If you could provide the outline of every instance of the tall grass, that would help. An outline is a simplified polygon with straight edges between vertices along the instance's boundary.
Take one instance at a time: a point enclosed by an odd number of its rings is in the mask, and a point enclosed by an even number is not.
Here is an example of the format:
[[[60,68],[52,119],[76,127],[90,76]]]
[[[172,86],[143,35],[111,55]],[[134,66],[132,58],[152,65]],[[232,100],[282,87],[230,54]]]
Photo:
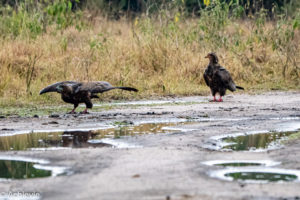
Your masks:
[[[241,19],[239,7],[232,11],[227,4],[216,1],[201,11],[201,17],[187,17],[178,9],[162,10],[155,16],[139,16],[132,20],[122,19],[115,21],[99,16],[91,16],[88,12],[78,13],[71,12],[71,8],[67,3],[58,5],[63,5],[61,13],[51,10],[56,5],[50,5],[40,12],[36,11],[36,15],[30,15],[23,11],[1,15],[0,24],[7,24],[11,29],[0,29],[1,38],[0,61],[0,99],[1,103],[52,102],[60,97],[56,95],[38,95],[40,89],[53,82],[65,80],[76,80],[81,81],[104,80],[120,86],[124,85],[136,87],[141,91],[136,94],[114,91],[104,94],[104,98],[148,98],[152,96],[183,95],[201,95],[209,93],[209,89],[205,86],[202,76],[204,70],[208,62],[204,57],[208,52],[215,51],[220,58],[220,63],[230,71],[236,83],[245,87],[246,91],[278,89],[299,89],[300,61],[300,12],[296,12],[295,16],[289,17],[282,15],[273,20],[268,20],[266,12],[262,10],[251,17]],[[19,14],[29,17],[20,19]],[[46,25],[40,20],[47,19]],[[33,26],[27,21],[38,24]]]

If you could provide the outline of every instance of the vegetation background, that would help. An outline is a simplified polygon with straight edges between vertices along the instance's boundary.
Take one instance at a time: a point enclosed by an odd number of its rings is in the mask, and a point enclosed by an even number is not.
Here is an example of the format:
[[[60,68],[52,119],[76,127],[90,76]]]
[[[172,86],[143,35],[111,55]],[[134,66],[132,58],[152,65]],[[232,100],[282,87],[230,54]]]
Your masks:
[[[117,86],[135,86],[141,91],[136,94],[118,91],[114,91],[104,94],[103,98],[148,98],[152,96],[183,95],[200,95],[209,93],[209,89],[205,86],[202,75],[208,61],[204,56],[209,52],[214,51],[219,55],[221,64],[230,71],[236,83],[245,87],[247,91],[299,89],[300,61],[300,1],[294,0],[133,0],[0,0],[0,106],[54,103],[60,96],[51,94],[39,96],[39,91],[47,85],[58,81],[69,80],[87,81],[98,80],[105,80]]]

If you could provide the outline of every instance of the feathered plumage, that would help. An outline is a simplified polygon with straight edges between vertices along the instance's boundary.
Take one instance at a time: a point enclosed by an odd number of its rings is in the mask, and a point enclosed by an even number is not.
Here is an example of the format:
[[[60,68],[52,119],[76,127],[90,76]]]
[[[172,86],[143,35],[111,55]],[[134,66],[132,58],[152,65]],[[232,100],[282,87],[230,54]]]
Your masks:
[[[204,58],[208,58],[210,60],[209,64],[206,69],[203,76],[208,87],[209,86],[210,87],[212,95],[214,96],[214,100],[212,101],[217,101],[215,96],[218,92],[220,96],[220,97],[218,101],[223,101],[222,98],[226,93],[227,89],[233,92],[237,89],[245,90],[243,89],[245,88],[236,85],[232,79],[230,74],[225,68],[218,64],[218,58],[216,54],[214,53],[210,53]]]
[[[61,97],[64,102],[74,104],[74,109],[70,112],[73,113],[80,103],[84,103],[86,104],[86,108],[83,113],[87,113],[87,109],[93,107],[93,105],[91,99],[94,98],[99,98],[96,93],[101,93],[114,89],[120,89],[124,90],[137,92],[138,90],[136,88],[128,87],[115,87],[110,84],[110,83],[103,81],[86,82],[66,81],[61,81],[63,82],[58,82],[53,84],[46,87],[40,91],[40,95],[49,92],[57,92],[61,94]]]

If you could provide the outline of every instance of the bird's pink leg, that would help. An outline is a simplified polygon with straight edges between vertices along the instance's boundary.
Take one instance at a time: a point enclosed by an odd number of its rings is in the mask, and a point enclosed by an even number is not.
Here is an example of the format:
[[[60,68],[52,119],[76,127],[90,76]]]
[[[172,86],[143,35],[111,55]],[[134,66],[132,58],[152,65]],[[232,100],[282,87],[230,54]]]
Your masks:
[[[209,100],[209,102],[216,102],[217,101],[215,96],[212,97],[214,97],[213,100]]]
[[[88,114],[88,110],[87,112],[88,108],[84,108],[86,109],[82,112],[80,113],[84,114]]]
[[[73,108],[72,111],[71,111],[68,113],[66,114],[76,114],[75,109],[77,108]]]
[[[218,101],[219,102],[223,102],[222,96],[221,95]]]

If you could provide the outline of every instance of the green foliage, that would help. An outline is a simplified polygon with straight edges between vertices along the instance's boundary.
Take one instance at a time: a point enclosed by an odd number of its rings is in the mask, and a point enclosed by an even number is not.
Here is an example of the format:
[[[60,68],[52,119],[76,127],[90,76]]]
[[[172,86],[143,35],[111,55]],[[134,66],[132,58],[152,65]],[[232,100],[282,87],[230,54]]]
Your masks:
[[[41,11],[39,10],[39,6],[34,7],[30,12],[28,7],[33,6],[29,4],[31,3],[23,2],[25,3],[20,3],[19,7],[18,5],[18,10],[16,10],[9,6],[2,7],[1,10],[2,15],[0,17],[0,33],[3,37],[8,35],[12,37],[17,37],[15,36],[21,35],[28,36],[34,38],[43,32],[43,15]]]
[[[101,13],[104,13],[116,19],[118,19],[123,15],[142,13],[144,13],[148,16],[154,14],[159,14],[161,10],[173,10],[171,9],[179,10],[187,15],[200,15],[203,9],[212,5],[218,2],[224,4],[232,4],[239,5],[232,8],[232,14],[240,16],[242,14],[253,15],[263,9],[267,10],[268,16],[273,16],[279,13],[287,13],[290,15],[297,13],[297,9],[300,5],[300,2],[297,0],[263,0],[259,1],[247,0],[133,0],[82,0],[80,5],[84,5],[90,10],[101,10]]]
[[[78,11],[74,12],[72,10],[72,4],[70,0],[57,0],[53,3],[47,1],[43,3],[38,2],[31,0],[25,0],[16,5],[13,7],[8,4],[0,8],[0,35],[3,37],[10,37],[15,38],[19,36],[27,37],[31,38],[35,38],[46,31],[48,26],[55,24],[57,29],[63,30],[70,26],[74,26],[78,29],[81,29],[83,25],[81,18],[81,12]]]
[[[62,30],[66,29],[67,27],[75,25],[77,29],[81,29],[82,25],[81,20],[81,12],[76,12],[75,14],[72,10],[72,4],[70,0],[56,0],[53,4],[49,4],[45,9],[47,13],[49,24],[55,24],[57,29]]]
[[[270,42],[272,43],[272,47],[273,51],[276,51],[280,53],[281,57],[281,62],[283,66],[282,73],[285,77],[288,70],[288,66],[293,66],[291,73],[294,74],[294,78],[298,79],[299,78],[298,73],[299,68],[295,59],[298,55],[299,47],[297,43],[295,43],[295,36],[296,32],[299,32],[300,26],[300,15],[298,12],[298,15],[292,20],[286,20],[283,15],[280,20],[278,20],[275,27],[269,35],[270,35]]]

